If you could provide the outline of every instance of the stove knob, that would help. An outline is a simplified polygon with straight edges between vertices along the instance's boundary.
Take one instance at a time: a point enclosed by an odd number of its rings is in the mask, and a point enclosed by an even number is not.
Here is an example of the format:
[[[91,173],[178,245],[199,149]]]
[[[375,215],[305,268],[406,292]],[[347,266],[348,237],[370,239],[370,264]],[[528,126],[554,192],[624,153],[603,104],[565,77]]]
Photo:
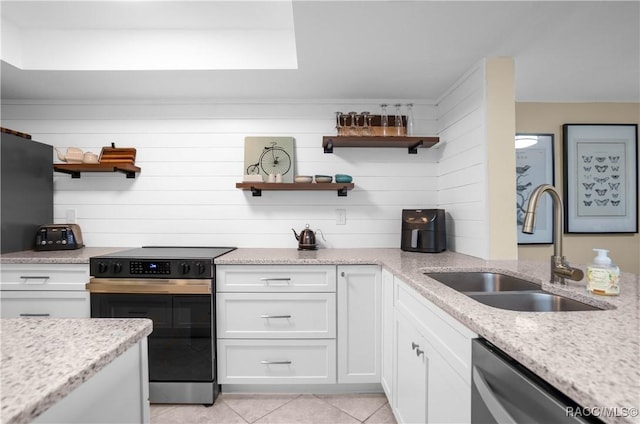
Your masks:
[[[114,265],[114,273],[119,273],[121,272],[123,268],[121,263],[116,262]]]
[[[103,262],[99,262],[97,266],[98,270],[98,273],[106,273],[108,270],[108,264],[107,264]]]
[[[182,274],[188,274],[190,271],[190,265],[186,262],[184,262],[180,264],[181,275]]]
[[[206,269],[203,263],[201,262],[196,262],[196,264],[195,265],[197,274],[201,275],[202,273],[203,275]]]

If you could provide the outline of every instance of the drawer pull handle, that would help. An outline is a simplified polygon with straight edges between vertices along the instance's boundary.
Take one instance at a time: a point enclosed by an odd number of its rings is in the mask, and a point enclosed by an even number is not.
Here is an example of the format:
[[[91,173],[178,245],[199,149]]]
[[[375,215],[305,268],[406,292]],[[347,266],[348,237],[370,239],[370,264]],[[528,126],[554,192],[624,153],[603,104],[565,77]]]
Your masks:
[[[264,277],[259,279],[265,283],[265,285],[269,285],[269,282],[273,281],[278,282],[284,282],[286,283],[282,285],[289,285],[291,280],[291,278],[287,277],[271,278],[269,277]]]
[[[20,276],[20,279],[28,280],[29,279],[39,279],[46,280],[50,279],[50,276]]]
[[[20,313],[19,316],[22,317],[50,317],[50,314],[48,313]]]
[[[413,351],[414,350],[417,348],[419,348],[419,344],[418,344],[414,342],[412,342],[411,346]]]
[[[261,361],[261,364],[266,365],[288,365],[292,364],[292,361],[268,361],[265,360]]]
[[[424,354],[424,351],[418,348],[416,350],[416,356],[420,357],[419,356]]]
[[[285,319],[289,319],[293,316],[289,315],[261,315],[261,318],[268,319],[272,318]]]

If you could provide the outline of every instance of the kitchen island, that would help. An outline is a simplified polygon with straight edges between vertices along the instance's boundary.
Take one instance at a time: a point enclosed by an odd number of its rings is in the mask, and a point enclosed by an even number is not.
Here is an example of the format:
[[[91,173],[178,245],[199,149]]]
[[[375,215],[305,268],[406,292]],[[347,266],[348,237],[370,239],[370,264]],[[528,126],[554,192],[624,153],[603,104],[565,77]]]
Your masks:
[[[1,422],[7,424],[18,424],[30,422],[122,422],[124,418],[129,422],[149,422],[147,359],[146,337],[152,332],[152,321],[147,319],[85,319],[19,318],[0,320],[1,356]]]
[[[245,249],[241,248],[216,259],[218,265],[333,264],[339,265],[368,264],[380,265],[407,283],[420,294],[471,330],[489,341],[582,406],[599,415],[603,421],[613,423],[639,423],[638,410],[640,406],[640,296],[638,275],[622,272],[620,278],[621,296],[605,297],[589,294],[585,289],[585,282],[569,282],[565,287],[548,283],[550,271],[548,262],[484,260],[452,252],[433,254],[411,253],[395,249],[323,249],[312,251],[300,251],[296,249]],[[523,278],[540,284],[543,290],[562,295],[604,309],[599,311],[569,312],[519,312],[486,306],[426,276],[423,272],[443,272],[447,271],[495,271]]]

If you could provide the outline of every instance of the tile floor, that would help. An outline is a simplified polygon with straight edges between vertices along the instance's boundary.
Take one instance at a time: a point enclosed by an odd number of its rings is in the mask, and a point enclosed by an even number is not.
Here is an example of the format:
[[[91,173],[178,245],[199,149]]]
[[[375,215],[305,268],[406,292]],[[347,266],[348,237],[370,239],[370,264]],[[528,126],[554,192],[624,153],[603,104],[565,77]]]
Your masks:
[[[334,394],[221,394],[211,408],[200,405],[151,405],[151,424],[167,424],[171,423],[190,424],[234,424],[261,423],[282,424],[335,424],[339,423],[397,424],[384,394]]]

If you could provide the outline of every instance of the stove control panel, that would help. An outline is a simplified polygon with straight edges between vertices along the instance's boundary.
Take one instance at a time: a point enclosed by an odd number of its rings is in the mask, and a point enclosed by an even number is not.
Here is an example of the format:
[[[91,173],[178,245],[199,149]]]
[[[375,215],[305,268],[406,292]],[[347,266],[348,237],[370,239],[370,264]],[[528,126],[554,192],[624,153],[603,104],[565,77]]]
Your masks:
[[[177,260],[173,259],[165,260],[147,260],[111,258],[90,258],[90,271],[92,276],[103,278],[171,278],[192,279],[213,278],[213,261],[185,259]]]

